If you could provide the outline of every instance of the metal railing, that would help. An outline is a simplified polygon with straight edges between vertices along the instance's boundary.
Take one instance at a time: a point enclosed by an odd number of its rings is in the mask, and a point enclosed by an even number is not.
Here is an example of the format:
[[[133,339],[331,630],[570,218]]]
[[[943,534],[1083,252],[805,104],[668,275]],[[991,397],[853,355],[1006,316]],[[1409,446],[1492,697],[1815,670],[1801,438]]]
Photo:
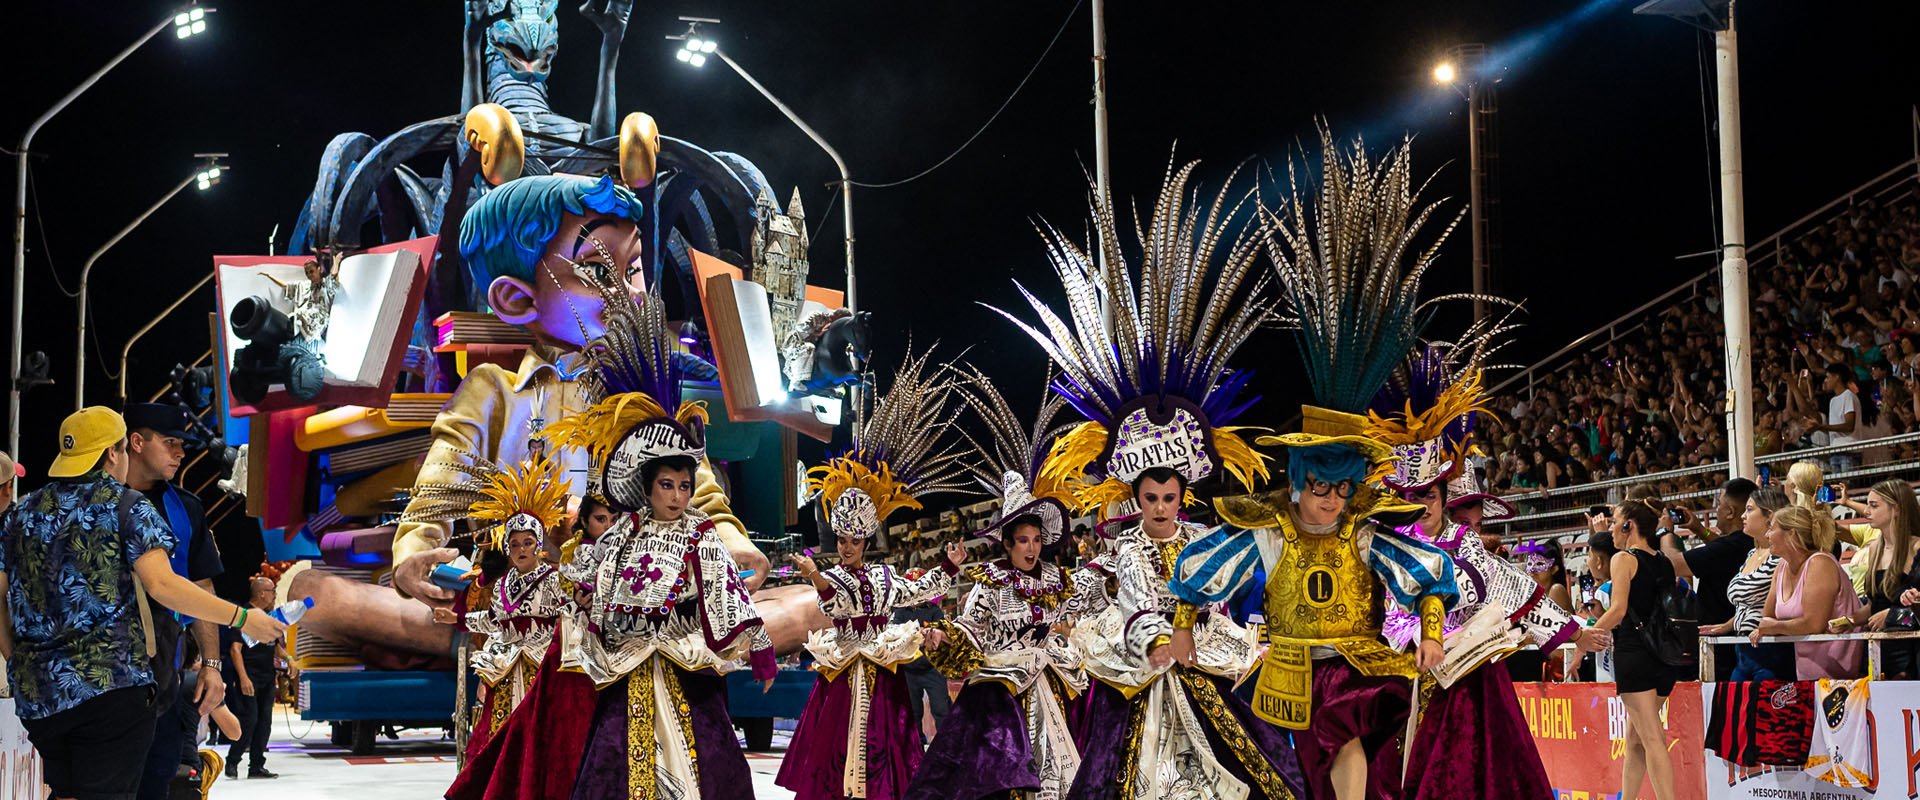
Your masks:
[[[1585,530],[1585,507],[1573,498],[1597,495],[1605,497],[1609,490],[1706,474],[1727,474],[1729,465],[1725,462],[1716,463],[1562,487],[1503,495],[1501,499],[1514,505],[1516,509],[1560,500],[1569,503],[1567,508],[1531,511],[1483,527],[1523,541],[1561,536]],[[1756,465],[1770,465],[1820,459],[1830,455],[1860,452],[1883,447],[1920,442],[1920,432],[1911,432],[1856,442],[1783,452],[1757,458]],[[1887,475],[1920,470],[1920,461],[1897,461],[1868,465],[1826,475],[1829,482],[1861,477]],[[1716,496],[1719,489],[1715,487],[1707,490],[1661,496],[1668,502]],[[1528,530],[1532,525],[1562,519],[1577,521],[1577,525]]]
[[[1868,661],[1865,677],[1875,680],[1885,679],[1884,662],[1882,652],[1883,644],[1888,641],[1920,641],[1920,631],[1893,631],[1838,634],[1819,634],[1792,636],[1764,636],[1759,640],[1761,644],[1811,642],[1863,641],[1867,644]],[[1711,682],[1716,678],[1715,645],[1748,644],[1753,641],[1746,636],[1699,637],[1699,679],[1703,682]]]
[[[1747,247],[1750,275],[1759,275],[1779,261],[1784,245],[1812,225],[1826,222],[1842,207],[1851,208],[1863,200],[1871,200],[1882,206],[1920,193],[1920,159],[1910,159],[1781,228],[1773,234]],[[1647,312],[1684,293],[1694,296],[1701,292],[1703,282],[1710,288],[1717,286],[1720,264],[1715,265],[1623,315],[1579,337],[1550,355],[1506,378],[1488,391],[1489,396],[1498,394],[1523,381],[1527,397],[1533,397],[1540,377],[1559,371],[1556,367],[1562,359],[1589,345],[1611,343],[1645,325],[1651,317]]]

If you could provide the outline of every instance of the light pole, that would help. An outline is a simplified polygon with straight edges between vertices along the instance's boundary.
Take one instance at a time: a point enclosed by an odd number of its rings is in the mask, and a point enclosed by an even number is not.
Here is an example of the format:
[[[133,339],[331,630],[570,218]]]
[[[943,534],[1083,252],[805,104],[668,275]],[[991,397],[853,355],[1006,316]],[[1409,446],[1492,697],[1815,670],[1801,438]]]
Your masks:
[[[84,384],[86,376],[86,337],[89,317],[88,308],[90,274],[97,261],[110,249],[189,186],[196,186],[201,192],[220,182],[223,169],[217,161],[227,154],[197,154],[203,161],[192,173],[90,255],[81,272],[78,285],[74,395],[74,411],[84,408]]]
[[[20,384],[23,353],[26,266],[24,247],[28,162],[33,139],[45,124],[135,51],[169,27],[174,29],[176,39],[185,39],[204,32],[207,26],[205,16],[215,10],[195,6],[169,15],[116,55],[106,64],[86,78],[80,85],[56,102],[54,106],[33,121],[17,147],[16,191],[15,196],[14,264],[10,372],[8,452],[18,458],[22,394]]]
[[[1100,203],[1111,203],[1108,118],[1106,102],[1106,49],[1105,0],[1092,0],[1093,63],[1094,69],[1093,99],[1095,144],[1095,162],[1097,191]],[[1097,263],[1101,280],[1111,286],[1112,278],[1108,273],[1110,268],[1104,247],[1096,247]],[[1106,302],[1107,295],[1103,291],[1100,295],[1104,322],[1111,327],[1111,309]]]
[[[1721,277],[1726,348],[1730,477],[1757,478],[1754,456],[1748,269],[1745,239],[1743,167],[1741,146],[1736,33],[1733,0],[1652,0],[1635,8],[1635,14],[1668,16],[1714,33],[1716,57],[1722,239]]]
[[[1475,321],[1484,320],[1489,312],[1485,296],[1489,294],[1488,219],[1486,204],[1486,175],[1482,126],[1491,124],[1492,105],[1487,102],[1491,89],[1482,84],[1498,81],[1496,76],[1483,74],[1487,50],[1484,44],[1462,44],[1449,49],[1446,60],[1434,67],[1433,76],[1437,83],[1454,87],[1467,99],[1469,130],[1470,197],[1470,234],[1472,254],[1472,289]]]
[[[669,40],[684,42],[682,49],[676,52],[676,59],[695,68],[703,67],[709,58],[719,58],[781,112],[829,155],[839,171],[845,244],[845,306],[850,311],[858,311],[855,284],[855,263],[851,184],[849,171],[841,155],[810,126],[720,48],[715,40],[700,36],[699,26],[703,24],[719,24],[717,19],[681,17],[689,26],[684,34],[668,36]]]

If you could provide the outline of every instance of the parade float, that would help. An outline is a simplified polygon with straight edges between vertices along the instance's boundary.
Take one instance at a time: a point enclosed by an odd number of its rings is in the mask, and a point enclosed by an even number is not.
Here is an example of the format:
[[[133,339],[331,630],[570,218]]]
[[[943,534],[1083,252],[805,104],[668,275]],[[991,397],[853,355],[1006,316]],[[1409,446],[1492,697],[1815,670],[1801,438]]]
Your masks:
[[[290,651],[302,673],[298,706],[305,719],[335,722],[335,740],[365,751],[378,730],[398,726],[442,727],[464,715],[461,635],[435,616],[452,592],[415,591],[401,570],[411,556],[480,560],[466,519],[407,513],[417,484],[444,479],[465,452],[512,464],[540,448],[540,429],[589,402],[584,351],[598,328],[576,269],[661,297],[680,332],[686,397],[706,403],[711,418],[697,504],[716,519],[782,654],[798,651],[808,631],[825,626],[810,586],[762,587],[772,571],[766,552],[798,517],[797,439],[831,440],[867,350],[865,319],[843,308],[842,293],[807,285],[807,230],[798,195],[782,210],[767,176],[747,158],[664,135],[648,114],[617,112],[614,77],[631,3],[589,2],[579,13],[602,33],[598,79],[590,120],[567,118],[548,104],[548,76],[559,42],[555,0],[485,0],[465,4],[463,79],[457,112],[416,123],[384,137],[342,132],[327,145],[286,255],[215,257],[219,328],[215,350],[231,445],[246,444],[232,484],[263,529],[269,563],[287,565],[278,578],[280,601],[313,598],[313,610],[296,627]],[[736,713],[762,741],[771,729],[765,718],[797,714],[810,676],[796,672],[767,696],[741,692]],[[586,495],[589,479],[583,455],[555,453],[574,497]]]

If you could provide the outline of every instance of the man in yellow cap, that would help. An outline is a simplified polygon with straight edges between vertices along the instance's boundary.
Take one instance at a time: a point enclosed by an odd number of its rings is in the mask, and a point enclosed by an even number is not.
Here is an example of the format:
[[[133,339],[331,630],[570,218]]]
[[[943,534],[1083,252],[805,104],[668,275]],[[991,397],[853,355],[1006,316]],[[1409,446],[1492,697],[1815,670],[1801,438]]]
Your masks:
[[[250,615],[175,574],[168,561],[177,543],[166,521],[144,496],[124,484],[129,464],[126,423],[118,413],[103,407],[88,407],[69,416],[60,427],[60,454],[48,467],[49,483],[24,497],[5,518],[0,547],[0,656],[6,656],[22,723],[44,762],[44,779],[56,797],[132,797],[141,782],[141,771],[155,730],[152,697],[171,697],[171,653],[156,658],[154,626],[172,618],[147,606],[144,593],[163,606],[197,618],[217,620],[259,639],[278,638],[285,626],[262,613]]]

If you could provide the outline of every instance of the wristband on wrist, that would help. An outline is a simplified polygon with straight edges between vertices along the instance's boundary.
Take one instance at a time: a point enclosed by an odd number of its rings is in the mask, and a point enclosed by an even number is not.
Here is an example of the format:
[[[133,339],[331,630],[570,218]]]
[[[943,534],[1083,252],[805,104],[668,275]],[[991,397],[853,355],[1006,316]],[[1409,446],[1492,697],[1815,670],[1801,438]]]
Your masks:
[[[238,629],[242,623],[245,607],[236,604],[234,612],[230,621],[227,627]]]
[[[1198,609],[1195,605],[1181,601],[1176,607],[1172,617],[1172,626],[1179,630],[1190,630],[1196,625],[1198,614]]]
[[[238,616],[232,627],[237,630],[244,628],[248,614],[248,609],[242,606],[239,610]]]
[[[1439,642],[1444,641],[1444,621],[1445,615],[1444,602],[1438,597],[1430,595],[1420,598],[1419,605],[1422,639]]]

